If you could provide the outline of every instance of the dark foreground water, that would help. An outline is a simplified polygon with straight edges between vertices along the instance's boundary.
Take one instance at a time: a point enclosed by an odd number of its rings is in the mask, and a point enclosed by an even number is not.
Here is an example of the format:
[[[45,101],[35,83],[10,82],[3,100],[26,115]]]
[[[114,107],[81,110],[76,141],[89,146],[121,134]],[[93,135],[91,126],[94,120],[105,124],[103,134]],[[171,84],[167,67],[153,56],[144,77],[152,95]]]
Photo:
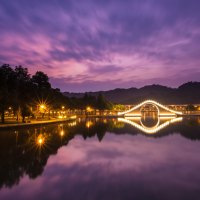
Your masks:
[[[32,200],[39,199],[43,200],[48,199],[91,200],[101,199],[105,200],[142,199],[149,200],[153,199],[200,200],[200,118],[186,118],[181,121],[181,119],[175,120],[163,119],[158,122],[146,119],[141,120],[137,119],[129,119],[125,122],[115,119],[99,119],[79,120],[68,123],[22,129],[8,130],[0,130],[0,199],[20,200],[25,199]]]

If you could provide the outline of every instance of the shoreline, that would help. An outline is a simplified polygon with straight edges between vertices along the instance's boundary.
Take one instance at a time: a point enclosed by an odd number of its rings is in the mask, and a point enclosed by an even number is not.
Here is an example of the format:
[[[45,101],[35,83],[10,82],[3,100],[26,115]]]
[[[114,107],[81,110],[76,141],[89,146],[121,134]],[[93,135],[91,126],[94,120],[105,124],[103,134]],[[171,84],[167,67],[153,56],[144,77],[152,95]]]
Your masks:
[[[21,127],[32,126],[44,125],[49,124],[53,124],[58,123],[65,122],[73,120],[77,118],[119,118],[123,117],[124,119],[124,116],[112,115],[114,116],[108,115],[109,116],[101,115],[80,115],[80,116],[65,118],[67,119],[62,119],[48,120],[40,121],[36,121],[25,123],[14,123],[0,124],[0,130],[3,129],[13,128],[17,127],[17,128]],[[182,114],[184,115],[180,115],[179,117],[200,117],[200,114]]]
[[[36,121],[25,123],[16,123],[0,124],[0,131],[1,129],[16,128],[30,126],[36,126],[41,125],[52,124],[64,122],[70,121],[76,119],[74,118],[70,117],[72,118],[61,119],[49,120],[40,121]]]

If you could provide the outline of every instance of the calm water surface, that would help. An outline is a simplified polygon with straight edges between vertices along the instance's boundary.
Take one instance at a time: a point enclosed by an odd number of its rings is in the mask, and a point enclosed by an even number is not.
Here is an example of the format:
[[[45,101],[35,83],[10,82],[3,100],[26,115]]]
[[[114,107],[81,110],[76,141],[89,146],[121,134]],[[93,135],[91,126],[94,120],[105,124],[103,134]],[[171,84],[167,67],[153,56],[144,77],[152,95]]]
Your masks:
[[[150,199],[200,200],[200,118],[185,118],[181,120],[160,119],[158,124],[157,120],[143,119],[128,119],[125,121],[118,119],[96,119],[78,120],[67,123],[45,126],[4,130],[0,130],[0,199],[13,199],[18,200],[27,199],[31,200],[40,199],[48,199],[91,200],[102,199],[106,200],[139,199]]]

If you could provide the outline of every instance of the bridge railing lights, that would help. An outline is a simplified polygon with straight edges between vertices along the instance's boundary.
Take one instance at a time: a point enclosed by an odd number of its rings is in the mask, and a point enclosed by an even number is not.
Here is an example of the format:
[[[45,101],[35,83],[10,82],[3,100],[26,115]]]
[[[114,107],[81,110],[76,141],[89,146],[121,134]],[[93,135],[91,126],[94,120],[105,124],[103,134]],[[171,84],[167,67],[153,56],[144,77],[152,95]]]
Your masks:
[[[172,113],[174,114],[172,115],[182,115],[182,112],[175,111],[171,109],[170,109],[167,107],[153,100],[149,100],[151,99],[147,100],[146,100],[135,106],[129,110],[124,112],[118,112],[118,115],[125,115],[137,109],[146,104],[152,104],[159,107]],[[164,115],[168,115],[170,114],[166,114]]]

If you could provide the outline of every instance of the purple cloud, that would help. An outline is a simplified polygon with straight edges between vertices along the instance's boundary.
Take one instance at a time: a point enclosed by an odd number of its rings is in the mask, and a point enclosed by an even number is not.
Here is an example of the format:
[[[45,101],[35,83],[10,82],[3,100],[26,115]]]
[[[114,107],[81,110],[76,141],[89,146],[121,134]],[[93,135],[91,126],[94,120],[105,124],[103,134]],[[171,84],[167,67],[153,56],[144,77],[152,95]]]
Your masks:
[[[200,12],[200,2],[197,0],[163,0],[156,2],[153,0],[129,0],[125,2],[119,0],[101,1],[97,1],[87,0],[83,2],[79,1],[62,0],[50,2],[46,0],[42,1],[37,0],[33,1],[19,0],[14,1],[8,0],[2,0],[0,6],[0,33],[1,41],[0,64],[7,63],[14,65],[20,64],[29,67],[31,74],[38,70],[42,70],[50,75],[54,87],[61,87],[63,91],[68,90],[85,91],[87,90],[108,89],[108,85],[104,83],[110,83],[109,88],[117,86],[123,87],[140,86],[147,84],[151,84],[153,80],[157,80],[157,83],[166,83],[170,86],[176,86],[185,81],[200,81],[198,74],[200,62],[200,49],[199,45],[200,37]],[[187,70],[191,72],[187,74],[182,73]]]

